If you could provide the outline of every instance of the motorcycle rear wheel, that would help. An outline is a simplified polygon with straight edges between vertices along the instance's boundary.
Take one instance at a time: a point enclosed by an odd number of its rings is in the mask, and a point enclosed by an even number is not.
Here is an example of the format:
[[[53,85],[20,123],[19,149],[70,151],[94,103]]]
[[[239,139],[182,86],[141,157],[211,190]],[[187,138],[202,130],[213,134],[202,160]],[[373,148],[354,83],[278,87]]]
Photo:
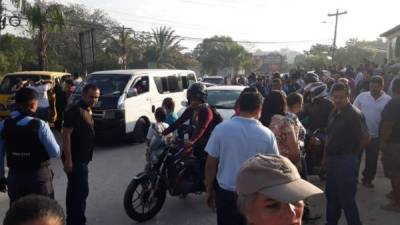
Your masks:
[[[146,176],[139,179],[133,179],[127,188],[124,195],[124,207],[126,212],[130,218],[138,222],[143,222],[152,219],[161,209],[165,201],[166,197],[166,187],[161,183],[156,187],[152,187],[150,176]]]

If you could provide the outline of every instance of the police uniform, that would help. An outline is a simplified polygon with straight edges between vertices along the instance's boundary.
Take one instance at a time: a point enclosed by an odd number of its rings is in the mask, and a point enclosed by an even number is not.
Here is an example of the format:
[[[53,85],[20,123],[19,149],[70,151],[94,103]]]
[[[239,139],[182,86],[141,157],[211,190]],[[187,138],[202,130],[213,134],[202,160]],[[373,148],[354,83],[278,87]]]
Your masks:
[[[11,203],[23,196],[31,194],[39,194],[54,198],[54,192],[52,184],[53,174],[50,167],[50,158],[60,156],[60,148],[56,140],[47,123],[39,119],[24,115],[17,111],[13,111],[10,117],[0,123],[1,138],[0,141],[0,177],[4,177],[4,157],[6,156],[9,171],[7,179],[8,193]]]

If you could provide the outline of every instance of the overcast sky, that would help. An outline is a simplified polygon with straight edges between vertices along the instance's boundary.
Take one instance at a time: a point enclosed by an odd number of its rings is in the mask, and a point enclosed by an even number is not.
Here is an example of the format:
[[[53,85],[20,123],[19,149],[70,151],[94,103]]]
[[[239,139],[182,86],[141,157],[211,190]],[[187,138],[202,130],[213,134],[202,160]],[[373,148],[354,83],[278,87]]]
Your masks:
[[[338,45],[343,45],[347,39],[354,37],[361,39],[374,40],[382,33],[400,23],[400,0],[282,0],[140,0],[56,0],[63,3],[78,3],[83,4],[90,9],[102,9],[120,23],[135,30],[148,31],[155,27],[162,25],[170,26],[181,36],[204,38],[216,35],[228,35],[239,41],[272,42],[289,42],[281,44],[259,44],[250,46],[253,50],[260,49],[269,51],[286,47],[297,50],[309,49],[310,45],[316,42],[327,44],[332,44],[334,28],[334,17],[328,17],[327,13],[334,13],[336,9],[349,11],[347,15],[339,16]],[[200,41],[185,41],[183,44],[189,47],[195,46]]]

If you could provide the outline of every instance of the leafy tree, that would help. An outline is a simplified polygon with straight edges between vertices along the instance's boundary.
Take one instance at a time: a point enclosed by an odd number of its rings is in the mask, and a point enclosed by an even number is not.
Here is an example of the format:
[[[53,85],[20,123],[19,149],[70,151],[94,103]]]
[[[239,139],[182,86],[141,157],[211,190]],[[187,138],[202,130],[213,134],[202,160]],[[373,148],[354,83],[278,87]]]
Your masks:
[[[164,66],[168,67],[174,63],[170,61],[169,57],[184,49],[180,44],[181,39],[175,35],[175,31],[170,28],[171,27],[162,26],[152,30],[152,34],[153,38],[152,45],[149,49],[150,53],[147,55],[156,62],[160,67]]]
[[[37,42],[37,49],[39,69],[43,70],[47,69],[47,51],[49,43],[49,33],[58,31],[62,30],[65,26],[66,21],[62,11],[62,7],[58,4],[52,3],[46,3],[42,1],[37,1],[33,4],[26,0],[10,0],[16,6],[21,6],[21,11],[27,18],[30,28],[32,35]]]
[[[223,69],[227,67],[233,67],[235,71],[237,71],[246,67],[251,67],[252,64],[251,59],[251,55],[245,50],[243,46],[232,40],[232,38],[224,36],[215,36],[208,39],[204,39],[194,50],[194,54],[197,59],[202,65],[203,72],[213,74],[217,74],[219,70]]]
[[[35,52],[32,47],[32,43],[31,39],[21,37],[17,37],[10,34],[6,34],[1,36],[0,40],[1,66],[0,70],[0,74],[17,71],[24,69],[28,70],[35,69],[32,65],[35,60],[34,54]]]
[[[76,4],[78,5],[63,6],[64,15],[68,23],[61,33],[59,32],[50,34],[50,40],[49,53],[52,57],[49,57],[50,67],[52,69],[63,67],[66,71],[78,71],[85,72],[85,69],[89,72],[102,69],[115,69],[119,68],[118,62],[118,58],[120,55],[119,45],[115,44],[115,39],[118,39],[118,32],[115,27],[119,25],[101,10],[90,11],[82,5]],[[90,29],[94,29],[95,37],[95,64],[87,69],[82,65],[80,48],[79,33]]]
[[[336,50],[335,59],[335,64],[342,65],[342,66],[351,65],[355,67],[362,63],[364,59],[368,59],[376,63],[381,64],[383,63],[383,60],[386,56],[385,50],[386,46],[382,39],[378,39],[374,41],[360,41],[356,38],[352,38],[347,41],[344,47],[341,47]],[[295,63],[296,65],[300,65],[306,68],[312,69],[323,68],[331,64],[331,47],[327,45],[316,44],[311,47],[309,51],[305,51],[303,55],[296,56]]]

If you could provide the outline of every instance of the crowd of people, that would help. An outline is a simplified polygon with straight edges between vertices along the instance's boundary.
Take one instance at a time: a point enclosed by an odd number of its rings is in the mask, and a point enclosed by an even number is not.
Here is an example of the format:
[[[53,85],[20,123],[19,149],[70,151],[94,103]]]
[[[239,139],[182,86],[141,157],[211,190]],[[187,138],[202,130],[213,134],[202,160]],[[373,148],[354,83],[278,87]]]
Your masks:
[[[356,200],[357,186],[360,181],[366,188],[373,188],[380,151],[385,174],[391,181],[392,191],[386,195],[390,202],[381,209],[400,213],[400,153],[399,149],[400,133],[400,74],[388,64],[380,67],[367,61],[355,70],[350,66],[304,73],[300,70],[292,70],[288,75],[274,74],[270,76],[259,76],[252,74],[246,79],[233,79],[232,83],[246,85],[235,106],[235,115],[229,120],[222,122],[214,108],[208,105],[206,87],[200,83],[192,84],[187,91],[188,105],[179,119],[174,111],[174,99],[166,98],[161,107],[155,110],[156,123],[151,125],[147,137],[150,150],[154,136],[169,136],[188,121],[191,126],[190,136],[185,139],[185,147],[191,150],[201,166],[201,175],[207,194],[207,205],[217,211],[217,225],[252,224],[258,225],[301,224],[302,219],[312,219],[306,199],[323,191],[306,181],[309,173],[313,174],[313,166],[319,166],[326,179],[326,225],[337,225],[343,211],[349,225],[362,225]],[[40,98],[37,91],[31,88],[20,88],[15,95],[17,108],[8,119],[0,123],[1,136],[0,159],[0,189],[5,192],[7,185],[11,208],[6,217],[7,222],[15,220],[13,211],[20,209],[22,203],[30,200],[21,198],[30,194],[40,194],[54,199],[49,157],[60,157],[61,151],[47,123],[35,118]],[[63,117],[63,161],[68,180],[65,223],[72,225],[86,224],[85,211],[89,191],[88,174],[88,163],[92,160],[94,141],[94,129],[91,109],[99,99],[101,89],[88,83],[83,89],[81,101],[66,110]],[[316,155],[308,155],[307,146],[310,135],[317,132],[324,149]],[[4,156],[7,157],[9,172],[6,183],[4,173]],[[360,162],[365,152],[365,167],[359,179]],[[53,214],[64,224],[64,219],[54,205]],[[42,203],[47,206],[53,202]],[[21,138],[28,141],[22,143]],[[31,208],[33,203],[27,203]]]

